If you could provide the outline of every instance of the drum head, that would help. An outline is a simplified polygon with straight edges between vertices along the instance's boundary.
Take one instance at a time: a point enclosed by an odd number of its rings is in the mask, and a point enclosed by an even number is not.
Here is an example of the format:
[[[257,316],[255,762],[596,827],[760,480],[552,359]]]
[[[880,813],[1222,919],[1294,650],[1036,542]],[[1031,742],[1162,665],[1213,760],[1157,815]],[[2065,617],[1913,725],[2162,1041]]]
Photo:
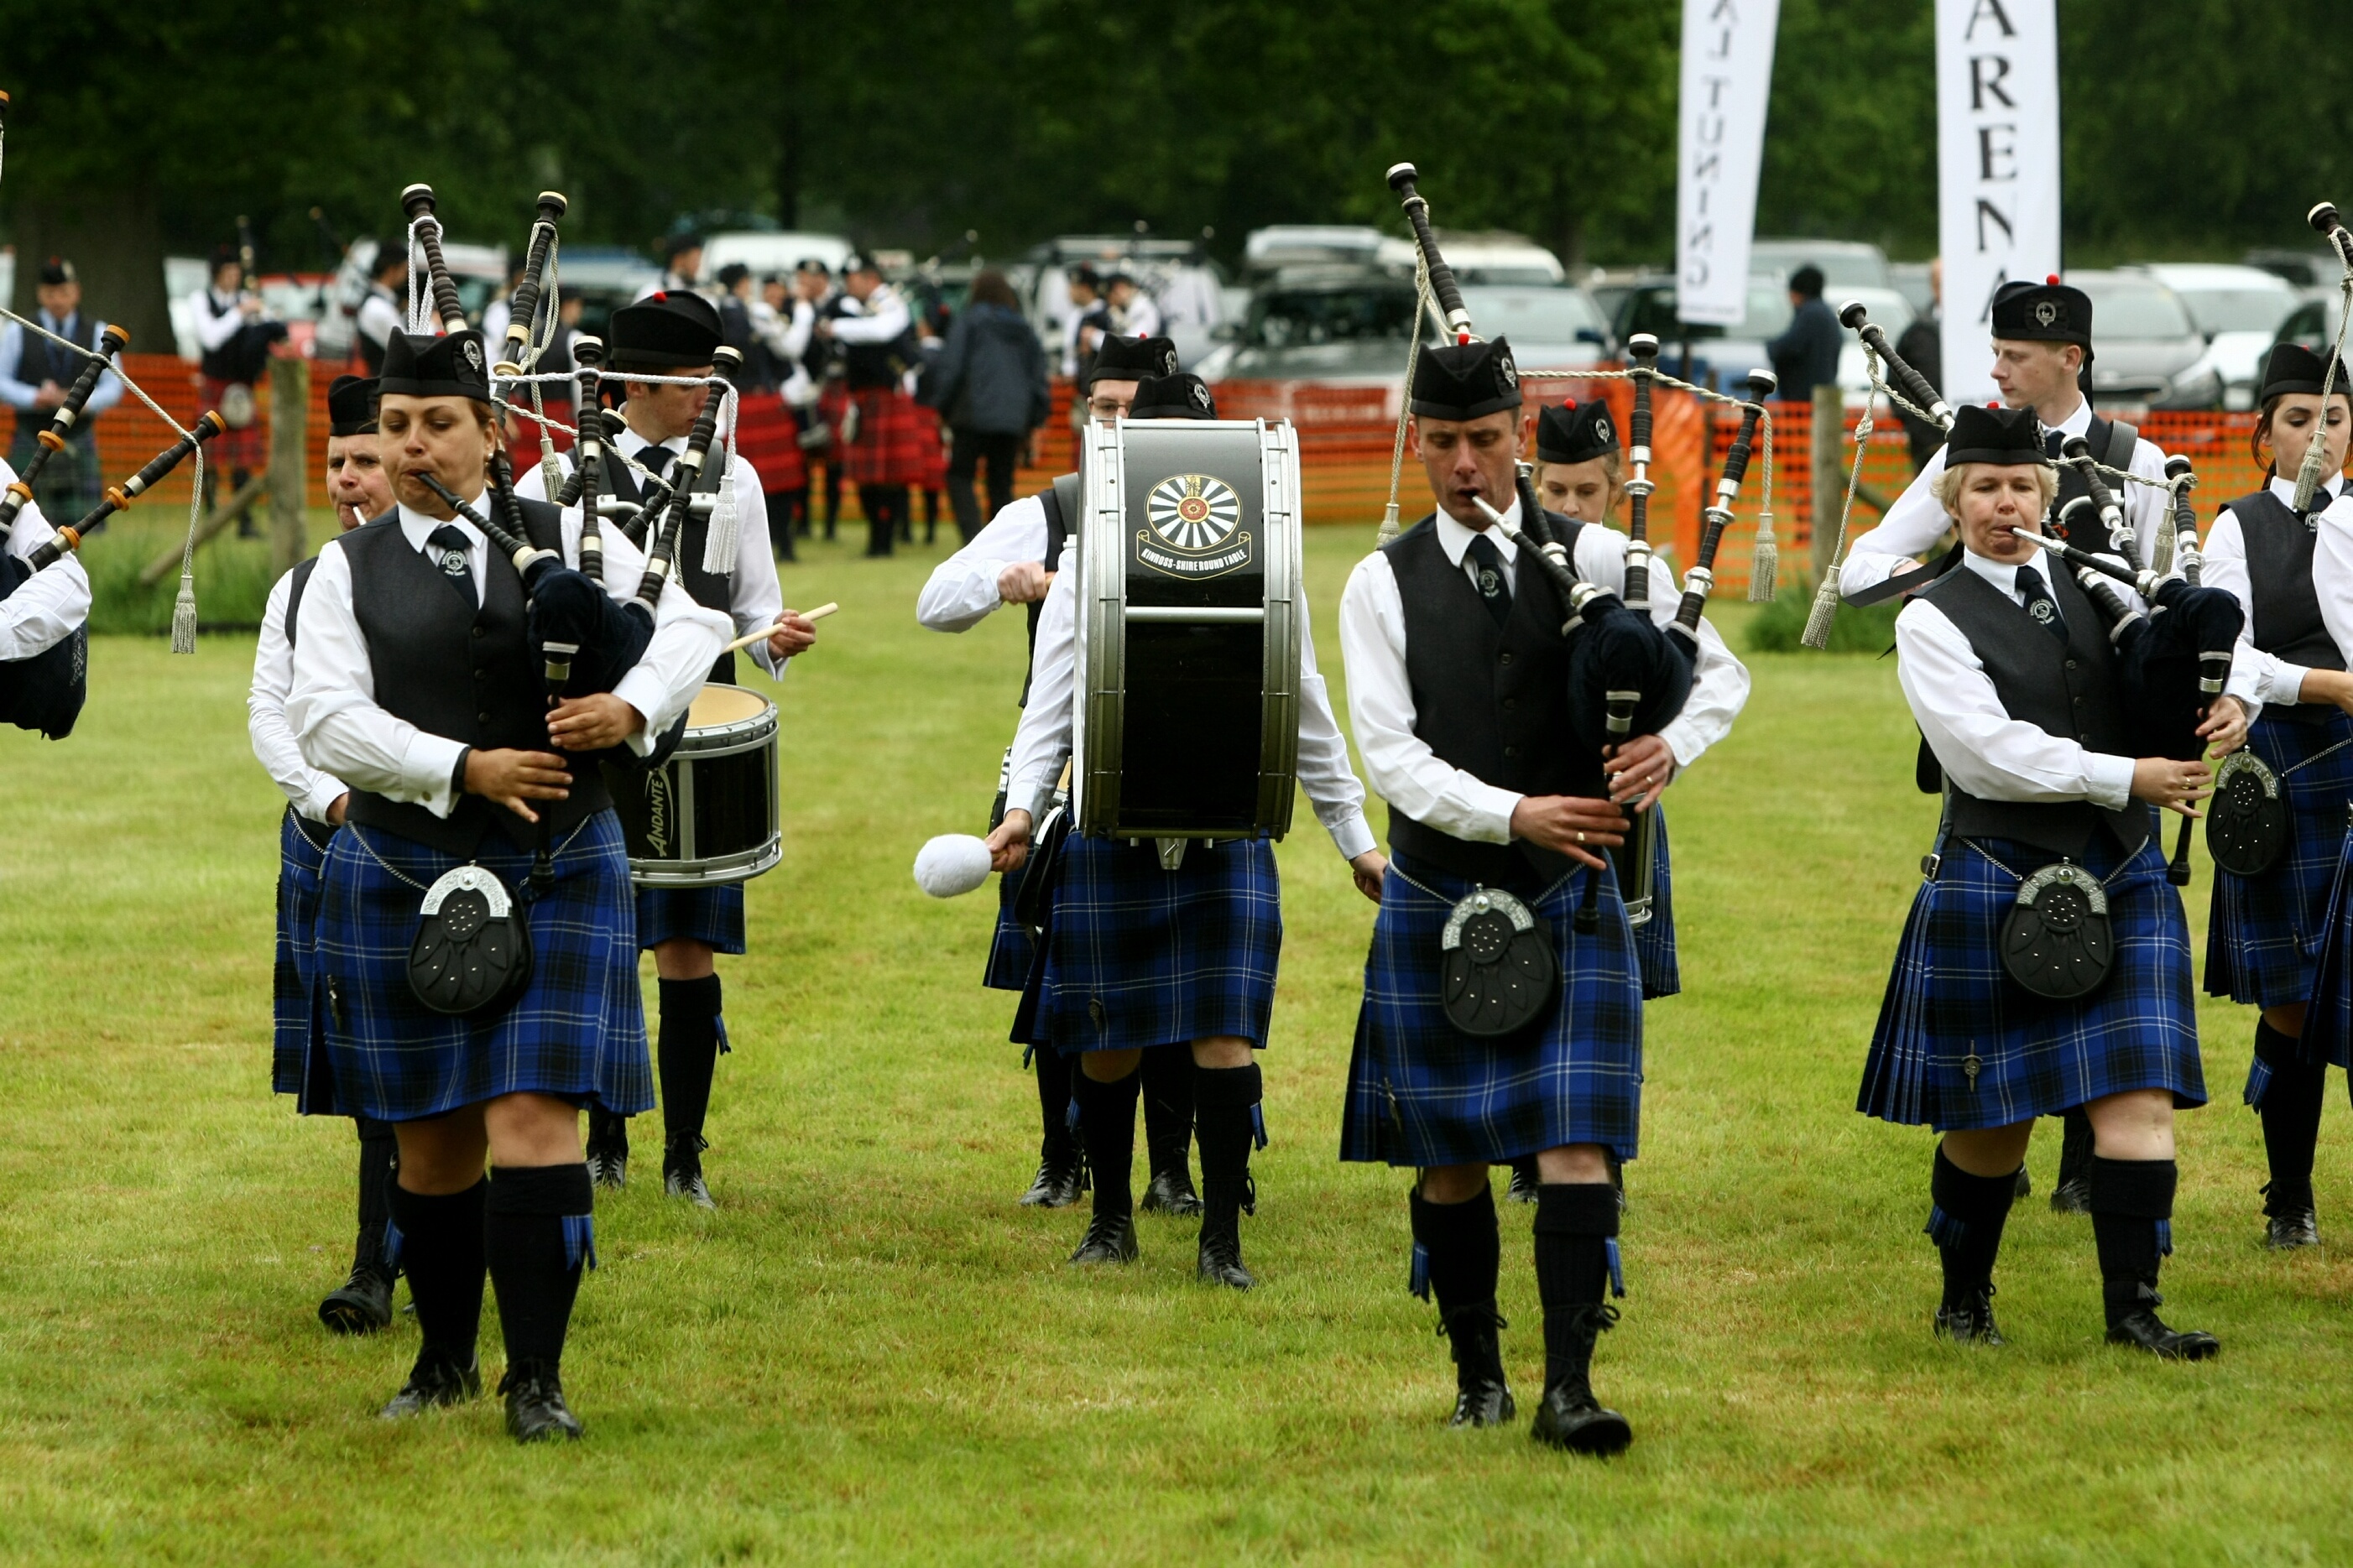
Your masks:
[[[773,704],[754,691],[738,687],[708,683],[693,700],[688,712],[689,731],[720,728],[761,718],[764,711],[773,710]]]

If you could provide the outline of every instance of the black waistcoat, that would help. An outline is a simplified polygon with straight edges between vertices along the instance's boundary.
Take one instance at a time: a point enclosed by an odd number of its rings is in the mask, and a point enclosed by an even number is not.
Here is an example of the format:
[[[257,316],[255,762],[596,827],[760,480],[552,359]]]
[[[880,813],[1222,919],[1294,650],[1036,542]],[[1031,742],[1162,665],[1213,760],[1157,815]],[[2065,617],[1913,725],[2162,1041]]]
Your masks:
[[[21,347],[16,379],[37,388],[46,381],[69,389],[79,377],[88,361],[30,330],[21,331]],[[96,318],[77,312],[58,332],[82,349],[95,350]],[[16,424],[19,431],[36,431],[47,427],[56,411],[52,409],[16,408]],[[77,420],[77,433],[83,422]]]
[[[2118,443],[2116,424],[2095,415],[2091,419],[2084,434],[2090,452],[2098,462],[2120,469],[2127,468],[2138,437]],[[2056,518],[2073,500],[2089,495],[2088,487],[2080,472],[2063,458],[2058,459],[2059,484],[2050,516]],[[2069,537],[2069,543],[2098,552],[2109,552],[2114,547],[2105,525],[2093,515]],[[2128,514],[2130,499],[2121,480],[2107,479],[2109,489]]]
[[[1415,710],[1414,731],[1440,759],[1492,784],[1525,795],[1599,796],[1605,793],[1599,757],[1583,754],[1572,738],[1568,708],[1568,645],[1560,629],[1566,616],[1546,573],[1523,559],[1518,567],[1509,617],[1499,628],[1461,567],[1449,561],[1430,517],[1385,546],[1406,619],[1406,671]],[[1551,881],[1570,868],[1567,858],[1524,842],[1502,845],[1463,841],[1419,822],[1390,807],[1389,834],[1392,850],[1462,877],[1505,888]],[[1553,534],[1573,552],[1578,523],[1547,513]]]
[[[702,569],[711,522],[710,516],[690,510],[681,529],[680,562],[682,584],[697,604],[733,616],[733,574],[713,574]],[[599,471],[607,492],[625,501],[638,502],[644,495],[633,470],[619,462],[601,462]],[[723,453],[715,440],[690,493],[716,495],[723,470]],[[735,655],[723,651],[707,679],[723,684],[735,684]],[[659,448],[649,447],[637,455],[643,462],[647,453]],[[665,479],[674,471],[674,467],[664,472]]]
[[[2312,574],[2316,531],[2267,489],[2232,501],[2227,508],[2240,521],[2251,588],[2250,637],[2257,648],[2297,666],[2341,671],[2347,668],[2345,658],[2330,636],[2320,610]],[[2333,704],[2266,704],[2263,715],[2307,724],[2323,722],[2338,710]]]
[[[903,373],[912,363],[910,345],[914,335],[911,319],[910,328],[898,338],[886,342],[833,342],[832,348],[845,369],[846,386],[852,391],[896,388]],[[868,312],[846,293],[828,302],[823,313],[833,319],[861,319]]]
[[[527,645],[523,586],[509,558],[491,547],[482,605],[474,610],[438,565],[408,542],[396,514],[345,534],[340,542],[350,566],[354,613],[368,647],[377,706],[423,731],[479,749],[554,750],[548,740],[541,671]],[[471,856],[495,825],[521,849],[533,847],[536,829],[504,806],[477,795],[460,795],[450,817],[437,817],[423,806],[354,789],[347,811],[349,821],[394,832],[452,855]],[[611,802],[597,767],[575,765],[568,798],[534,805],[558,837]],[[553,549],[560,542],[560,513],[552,504],[521,501],[532,542]]]
[[[2070,576],[2054,572],[2048,580],[2069,633],[2063,647],[2031,618],[2021,605],[1965,565],[1947,574],[1922,593],[1968,637],[2009,716],[2105,753],[2136,757],[2118,692],[2114,657],[2097,610]],[[2136,800],[2113,812],[2086,802],[2020,802],[1980,799],[1948,781],[1950,829],[1960,837],[2015,839],[2058,855],[2082,858],[2095,829],[2105,826],[2120,847],[2130,854],[2147,839],[2148,808]]]
[[[240,364],[237,351],[241,335],[233,333],[217,347],[205,349],[200,357],[201,374],[217,381],[236,382],[241,379]],[[233,302],[226,311],[217,306],[211,290],[207,289],[201,296],[202,307],[216,320],[237,312],[238,306]]]

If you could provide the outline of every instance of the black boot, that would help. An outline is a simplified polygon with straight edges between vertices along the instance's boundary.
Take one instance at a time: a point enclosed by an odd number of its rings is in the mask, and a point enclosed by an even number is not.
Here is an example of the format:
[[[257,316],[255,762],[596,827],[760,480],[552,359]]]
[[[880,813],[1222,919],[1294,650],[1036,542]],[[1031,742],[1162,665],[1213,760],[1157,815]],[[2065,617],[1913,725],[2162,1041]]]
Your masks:
[[[2219,1354],[2219,1342],[2211,1333],[2174,1331],[2157,1317],[2155,1309],[2163,1302],[2157,1289],[2162,1256],[2170,1252],[2170,1218],[2179,1173],[2175,1161],[2116,1162],[2094,1156],[2090,1175],[2093,1218],[2102,1278],[2107,1342],[2137,1346],[2164,1359],[2199,1361]]]
[[[1254,1287],[1256,1279],[1242,1262],[1239,1222],[1245,1209],[1255,1212],[1255,1192],[1248,1169],[1252,1146],[1264,1147],[1261,1110],[1262,1079],[1259,1067],[1253,1062],[1239,1068],[1198,1069],[1195,1078],[1195,1107],[1205,1189],[1197,1261],[1197,1278],[1201,1281],[1245,1290]]]
[[[1058,1208],[1073,1205],[1087,1189],[1085,1164],[1079,1141],[1071,1131],[1073,1058],[1041,1044],[1030,1048],[1039,1094],[1042,1131],[1039,1164],[1030,1187],[1018,1200],[1022,1205]]]
[[[385,1233],[390,1221],[390,1194],[396,1170],[396,1139],[390,1124],[360,1118],[357,1193],[358,1226],[353,1265],[347,1281],[321,1302],[317,1314],[327,1330],[341,1334],[364,1334],[376,1332],[391,1323],[396,1268],[385,1258]]]
[[[593,1104],[588,1109],[588,1125],[585,1158],[595,1185],[613,1190],[624,1189],[629,1152],[627,1118]]]
[[[1537,1190],[1540,1184],[1537,1158],[1533,1154],[1513,1159],[1509,1164],[1510,1175],[1506,1196],[1510,1202],[1532,1205],[1537,1202]]]
[[[1075,1265],[1134,1262],[1139,1254],[1133,1215],[1132,1170],[1138,1073],[1104,1084],[1085,1074],[1082,1057],[1073,1069],[1072,1089],[1080,1111],[1078,1132],[1084,1146],[1093,1183],[1093,1202],[1089,1226],[1081,1245],[1069,1260]]]
[[[552,1363],[525,1363],[511,1364],[497,1390],[505,1398],[505,1428],[518,1443],[580,1439],[585,1434],[584,1426],[565,1405],[557,1367]]]
[[[1435,1293],[1440,1314],[1439,1333],[1449,1340],[1459,1391],[1449,1426],[1480,1428],[1510,1424],[1517,1413],[1500,1353],[1499,1331],[1506,1326],[1495,1305],[1501,1249],[1492,1189],[1482,1187],[1468,1201],[1451,1205],[1431,1204],[1416,1193],[1409,1195],[1409,1210],[1417,1258],[1417,1293]]]
[[[1630,1424],[1622,1415],[1600,1405],[1590,1386],[1590,1366],[1598,1336],[1618,1321],[1618,1310],[1603,1299],[1605,1289],[1619,1289],[1612,1250],[1619,1222],[1617,1194],[1609,1184],[1598,1183],[1540,1184],[1534,1234],[1536,1276],[1545,1315],[1546,1387],[1530,1432],[1535,1440],[1569,1451],[1606,1457],[1622,1451],[1633,1440]]]
[[[2061,1159],[2049,1206],[2053,1213],[2090,1214],[2090,1171],[2094,1152],[2094,1136],[2087,1112],[2080,1106],[2063,1112]]]
[[[695,1132],[672,1132],[666,1141],[663,1164],[665,1194],[684,1199],[699,1208],[715,1209],[716,1205],[708,1190],[702,1167],[701,1153],[707,1146],[706,1141]]]
[[[1139,1206],[1144,1212],[1160,1212],[1181,1217],[1198,1215],[1203,1206],[1194,1186],[1189,1167],[1189,1152],[1194,1132],[1196,1068],[1188,1044],[1146,1049],[1143,1058],[1141,1095],[1150,1179]]]
[[[579,1437],[583,1429],[564,1403],[558,1371],[583,1270],[594,1267],[593,1185],[585,1164],[493,1169],[488,1214],[490,1270],[499,1300],[508,1367],[499,1391],[506,1397],[507,1431],[519,1441]]]
[[[1940,1142],[1932,1165],[1932,1207],[1926,1231],[1939,1247],[1944,1277],[1943,1297],[1933,1321],[1936,1335],[1960,1342],[1999,1347],[2005,1343],[1992,1314],[1993,1272],[2008,1213],[2016,1198],[2016,1173],[1989,1177],[1971,1175],[1950,1162]]]
[[[2304,1061],[2299,1041],[2259,1020],[2245,1100],[2261,1116],[2270,1179],[2265,1186],[2266,1245],[2280,1251],[2319,1244],[2311,1177],[2326,1083],[2327,1063]]]
[[[485,1273],[485,1209],[490,1184],[481,1180],[461,1193],[443,1195],[418,1194],[395,1185],[390,1196],[393,1223],[399,1235],[396,1260],[408,1278],[422,1342],[409,1379],[380,1414],[392,1420],[475,1397],[480,1392],[476,1350]]]

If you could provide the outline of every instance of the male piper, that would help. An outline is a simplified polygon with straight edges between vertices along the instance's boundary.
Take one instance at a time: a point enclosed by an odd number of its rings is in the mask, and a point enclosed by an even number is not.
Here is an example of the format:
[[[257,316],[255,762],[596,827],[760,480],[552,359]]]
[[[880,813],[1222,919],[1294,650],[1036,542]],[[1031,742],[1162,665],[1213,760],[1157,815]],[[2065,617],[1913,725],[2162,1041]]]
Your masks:
[[[1355,568],[1339,611],[1354,730],[1369,782],[1389,802],[1392,863],[1381,889],[1344,1113],[1342,1159],[1419,1168],[1410,1205],[1417,1280],[1433,1290],[1458,1371],[1454,1426],[1500,1426],[1516,1415],[1498,1342],[1499,1236],[1488,1166],[1532,1152],[1539,1159],[1534,1259],[1544,1315],[1546,1389],[1532,1436],[1566,1450],[1613,1454],[1631,1441],[1630,1424],[1595,1400],[1588,1377],[1597,1337],[1617,1321],[1619,1205],[1609,1166],[1638,1152],[1642,1006],[1640,966],[1609,854],[1630,832],[1626,810],[1650,810],[1671,780],[1725,731],[1746,697],[1747,673],[1703,622],[1690,701],[1661,732],[1591,755],[1572,740],[1566,615],[1552,583],[1481,510],[1482,500],[1517,530],[1522,394],[1507,342],[1500,339],[1425,351],[1409,391],[1416,440],[1438,510]],[[1559,977],[1554,994],[1507,1043],[1462,1034],[1445,1010],[1445,934],[1461,907],[1490,891],[1509,894],[1533,915]],[[1627,540],[1609,529],[1548,516],[1578,579],[1622,594]],[[1651,562],[1651,614],[1664,626],[1680,600],[1671,572]],[[1577,932],[1576,907],[1596,877],[1599,926]]]
[[[917,620],[933,630],[961,634],[1006,605],[1028,606],[1029,655],[1034,660],[1041,606],[1059,569],[1078,507],[1078,474],[1059,477],[1047,490],[1012,502],[932,574],[918,599]],[[1174,1045],[1145,1052],[1142,1086],[1149,1179],[1140,1207],[1186,1217],[1201,1212],[1188,1166],[1194,1108],[1194,1065],[1190,1049]],[[1083,1153],[1069,1127],[1072,1058],[1050,1045],[1037,1045],[1029,1052],[1037,1076],[1042,1129],[1039,1166],[1022,1205],[1059,1208],[1075,1202],[1085,1187]],[[1090,420],[1106,424],[1127,416],[1142,379],[1176,374],[1178,357],[1169,339],[1107,337],[1092,358],[1084,401]],[[1029,931],[1014,911],[1019,878],[1002,878],[999,915],[984,984],[1018,993],[1025,988],[1036,952]]]
[[[2163,453],[2126,422],[2096,416],[2084,393],[2093,352],[2093,305],[2088,296],[2052,275],[2042,284],[2014,280],[2000,287],[1990,306],[1994,379],[2009,409],[2032,408],[2044,429],[2046,456],[2058,460],[2067,439],[2082,435],[2097,461],[2157,483],[2111,483],[2134,533],[2136,565],[2154,567],[2160,531],[2170,531]],[[1908,560],[1933,549],[1950,529],[1951,518],[1932,491],[1947,463],[1940,445],[1875,528],[1854,538],[1841,569],[1840,587],[1848,604],[1871,605],[1917,593],[1963,557],[1958,542],[1925,571]],[[2089,1214],[2093,1131],[2086,1114],[2079,1108],[2065,1112],[2060,1167],[2050,1203],[2055,1212]],[[2080,473],[2063,461],[2053,514],[2087,490]],[[2078,538],[2070,542],[2105,552],[2108,541]]]
[[[15,408],[14,436],[7,454],[11,465],[22,471],[39,449],[37,443],[87,363],[84,357],[11,321],[0,333],[0,399]],[[41,469],[36,494],[46,513],[69,522],[87,515],[100,500],[102,485],[96,432],[96,417],[120,401],[124,389],[120,376],[111,371],[101,376],[65,439],[67,445]],[[41,265],[37,284],[37,325],[87,353],[96,352],[106,322],[80,311],[81,290],[71,261],[52,256]]]
[[[728,1048],[714,953],[743,954],[746,949],[744,889],[740,883],[692,889],[641,889],[636,894],[638,942],[655,954],[660,1005],[656,1054],[665,1131],[665,1192],[705,1208],[714,1206],[702,1170],[702,1134],[719,1052]],[[699,294],[663,291],[614,312],[608,327],[607,367],[624,381],[626,428],[616,445],[620,455],[664,478],[712,394],[707,387],[630,380],[630,373],[670,377],[709,377],[722,337],[718,310]],[[682,530],[678,564],[684,586],[698,605],[730,615],[739,635],[776,627],[751,651],[771,678],[781,678],[786,659],[815,644],[814,624],[785,611],[768,534],[768,515],[759,476],[739,453],[722,479],[719,463],[707,461],[696,488],[714,494],[723,482],[732,486],[738,529],[734,560],[723,574],[703,569],[712,515],[691,511]],[[592,1106],[586,1155],[596,1181],[615,1189],[625,1184],[628,1152],[626,1117]],[[608,461],[600,485],[624,500],[638,500],[643,491],[634,468]],[[544,500],[548,476],[536,468],[516,484],[519,496]],[[712,681],[735,684],[735,656],[723,653],[711,669]]]

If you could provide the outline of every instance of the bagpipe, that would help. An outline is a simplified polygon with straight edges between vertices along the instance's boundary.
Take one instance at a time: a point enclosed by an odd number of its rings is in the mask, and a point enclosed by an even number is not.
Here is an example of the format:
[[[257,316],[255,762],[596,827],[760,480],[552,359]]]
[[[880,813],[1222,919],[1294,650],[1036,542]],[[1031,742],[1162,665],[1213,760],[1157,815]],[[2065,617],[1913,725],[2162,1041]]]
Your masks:
[[[2126,721],[2147,754],[2189,762],[2204,756],[2208,743],[2197,731],[2227,680],[2235,645],[2244,624],[2243,609],[2228,591],[2202,586],[2196,519],[2186,492],[2195,479],[2189,458],[2176,455],[2165,463],[2171,493],[2172,563],[2179,574],[2137,567],[2137,542],[2128,517],[2083,436],[2063,442],[2061,458],[2081,477],[2086,492],[2057,510],[2053,534],[2022,535],[2067,565],[2104,621],[2114,652]],[[1859,301],[1843,306],[1840,318],[1886,364],[1890,377],[1931,421],[1950,432],[1952,409],[1895,351]],[[2177,887],[2189,884],[2191,819],[2184,817],[2168,875]],[[2131,587],[2147,606],[2146,613],[2117,592],[2117,584]]]
[[[1691,695],[1698,650],[1698,630],[1714,578],[1715,563],[1746,470],[1766,398],[1778,384],[1768,372],[1753,374],[1737,436],[1705,516],[1700,549],[1673,621],[1662,629],[1650,615],[1650,550],[1647,539],[1651,382],[1656,374],[1654,338],[1645,357],[1637,351],[1632,376],[1636,401],[1629,454],[1642,489],[1634,489],[1623,596],[1578,577],[1566,544],[1554,535],[1525,468],[1515,479],[1522,521],[1516,531],[1481,497],[1488,520],[1546,574],[1568,615],[1561,629],[1569,645],[1568,702],[1571,729],[1579,743],[1599,753],[1633,739],[1657,733],[1681,713]],[[1459,342],[1473,341],[1473,323],[1452,273],[1439,248],[1412,163],[1398,163],[1388,173],[1419,248],[1431,291]],[[1575,922],[1581,932],[1598,929],[1598,879],[1589,879]]]

